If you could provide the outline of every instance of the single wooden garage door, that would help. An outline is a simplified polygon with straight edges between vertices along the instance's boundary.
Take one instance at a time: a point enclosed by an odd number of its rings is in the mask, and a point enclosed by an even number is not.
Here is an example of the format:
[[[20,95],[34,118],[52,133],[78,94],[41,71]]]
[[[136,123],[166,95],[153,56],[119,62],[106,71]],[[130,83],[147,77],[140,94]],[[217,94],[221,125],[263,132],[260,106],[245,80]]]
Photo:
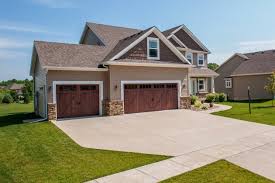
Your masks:
[[[93,115],[98,115],[99,113],[99,86],[97,85],[58,85],[57,88],[57,118],[72,117],[86,116]]]
[[[125,113],[132,113],[143,112],[156,111],[172,109],[177,109],[178,107],[178,93],[177,84],[129,84],[124,86],[124,107]]]

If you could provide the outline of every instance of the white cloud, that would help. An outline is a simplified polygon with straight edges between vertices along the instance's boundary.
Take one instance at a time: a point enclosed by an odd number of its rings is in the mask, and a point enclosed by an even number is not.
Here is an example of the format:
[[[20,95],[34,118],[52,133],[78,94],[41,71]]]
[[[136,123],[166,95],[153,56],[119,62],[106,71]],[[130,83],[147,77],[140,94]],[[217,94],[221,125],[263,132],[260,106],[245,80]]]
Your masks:
[[[27,60],[25,59],[29,56],[26,52],[18,51],[4,50],[0,50],[0,62],[6,61],[19,60]]]
[[[0,47],[1,49],[20,48],[27,48],[32,46],[32,43],[30,42],[25,42],[17,40],[10,39],[4,38],[0,38]]]
[[[226,60],[235,53],[229,52],[224,52],[226,53],[219,52],[221,53],[216,52],[215,53],[211,53],[208,57],[208,62],[211,63],[215,63],[220,64],[224,62]]]
[[[243,53],[250,52],[260,51],[264,50],[275,49],[275,40],[264,40],[262,41],[247,41],[241,42],[239,43],[240,49],[239,47],[239,52]]]
[[[50,8],[75,8],[76,5],[75,4],[72,0],[32,0],[33,2],[41,5],[46,6]]]

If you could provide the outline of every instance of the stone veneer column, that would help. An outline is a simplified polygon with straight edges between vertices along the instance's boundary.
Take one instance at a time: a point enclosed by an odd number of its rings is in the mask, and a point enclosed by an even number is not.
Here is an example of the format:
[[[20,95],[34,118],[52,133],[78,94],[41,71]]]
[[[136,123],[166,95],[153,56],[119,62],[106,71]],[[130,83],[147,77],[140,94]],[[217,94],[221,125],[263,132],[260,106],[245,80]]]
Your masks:
[[[190,109],[191,107],[191,97],[187,96],[189,97],[180,97],[180,109]]]
[[[103,101],[104,116],[105,115],[109,116],[120,115],[124,114],[124,102],[119,100],[115,100],[111,101],[110,100],[107,100]]]
[[[54,120],[58,119],[57,118],[57,115],[56,104],[52,103],[48,103],[48,119],[49,121]]]

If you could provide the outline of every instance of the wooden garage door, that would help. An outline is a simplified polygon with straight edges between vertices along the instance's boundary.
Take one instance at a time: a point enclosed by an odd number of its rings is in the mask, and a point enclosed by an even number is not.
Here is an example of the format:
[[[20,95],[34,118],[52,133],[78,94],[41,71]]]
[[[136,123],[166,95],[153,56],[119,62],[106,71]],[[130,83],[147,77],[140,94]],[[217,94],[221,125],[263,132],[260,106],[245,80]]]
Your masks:
[[[57,88],[57,118],[72,117],[85,116],[94,115],[98,115],[99,113],[99,89],[98,85],[58,85]]]
[[[124,103],[125,113],[131,113],[144,112],[155,111],[173,109],[177,109],[178,107],[178,97],[177,84],[130,84],[124,86]]]

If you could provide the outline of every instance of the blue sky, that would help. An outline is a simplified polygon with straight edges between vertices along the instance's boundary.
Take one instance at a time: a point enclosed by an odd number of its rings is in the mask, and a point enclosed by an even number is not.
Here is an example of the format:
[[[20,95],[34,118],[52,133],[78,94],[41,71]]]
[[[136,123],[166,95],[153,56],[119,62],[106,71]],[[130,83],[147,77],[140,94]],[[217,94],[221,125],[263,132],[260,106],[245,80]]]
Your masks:
[[[223,0],[135,0],[38,0],[11,0],[1,2],[0,11],[0,80],[5,80],[14,78],[21,79],[28,77],[32,48],[33,40],[38,40],[77,43],[83,28],[86,21],[145,29],[153,25],[162,30],[181,24],[185,24],[212,52],[209,61],[212,62],[221,63],[234,52],[246,52],[267,49],[275,49],[275,13],[274,9],[275,5],[275,0],[267,0],[263,1],[257,0],[231,0],[229,1]]]

